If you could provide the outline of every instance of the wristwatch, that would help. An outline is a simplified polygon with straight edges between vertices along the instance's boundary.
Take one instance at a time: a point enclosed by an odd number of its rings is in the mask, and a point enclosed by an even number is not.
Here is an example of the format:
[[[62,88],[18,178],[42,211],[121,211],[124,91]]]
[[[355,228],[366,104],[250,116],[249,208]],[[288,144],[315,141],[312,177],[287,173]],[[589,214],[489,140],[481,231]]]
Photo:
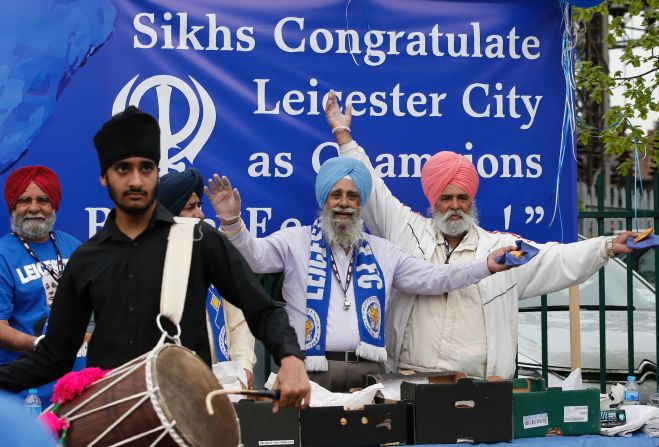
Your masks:
[[[611,237],[605,240],[605,249],[606,253],[609,258],[613,258],[617,255],[614,251],[614,239],[615,238]]]

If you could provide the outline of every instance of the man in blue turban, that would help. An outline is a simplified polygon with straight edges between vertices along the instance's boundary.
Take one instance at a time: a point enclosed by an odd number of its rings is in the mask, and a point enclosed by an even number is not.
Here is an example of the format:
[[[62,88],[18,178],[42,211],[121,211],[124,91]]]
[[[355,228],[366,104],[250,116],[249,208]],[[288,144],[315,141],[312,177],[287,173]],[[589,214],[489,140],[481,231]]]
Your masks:
[[[245,372],[245,384],[248,388],[252,388],[254,379],[253,368],[256,362],[256,357],[254,351],[255,340],[250,331],[242,311],[221,297],[216,288],[212,285],[207,292],[206,307],[210,328],[209,337],[212,341],[211,346],[212,363],[231,361],[239,362]],[[201,198],[203,194],[203,178],[200,172],[193,168],[189,168],[182,172],[171,172],[161,177],[158,192],[158,201],[176,216],[204,219],[205,215],[201,208]]]
[[[310,226],[285,228],[264,238],[257,238],[244,229],[244,224],[240,218],[241,199],[237,189],[233,188],[228,178],[215,175],[205,190],[222,224],[221,229],[245,258],[255,273],[284,272],[285,277],[282,291],[290,321],[306,354],[305,365],[311,380],[332,391],[345,392],[351,388],[364,386],[364,375],[383,372],[386,358],[384,325],[387,302],[392,287],[415,294],[436,295],[473,284],[495,272],[506,270],[505,265],[496,263],[495,258],[516,247],[502,248],[483,258],[456,267],[452,264],[438,265],[410,256],[385,240],[365,233],[360,215],[362,208],[371,197],[372,181],[368,168],[360,161],[349,158],[332,158],[321,166],[316,179],[315,194],[322,215]]]
[[[165,206],[173,215],[183,217],[191,217],[203,219],[204,215],[201,211],[201,200],[203,193],[203,177],[197,169],[189,168],[182,172],[171,172],[161,177],[157,193],[159,202]]]

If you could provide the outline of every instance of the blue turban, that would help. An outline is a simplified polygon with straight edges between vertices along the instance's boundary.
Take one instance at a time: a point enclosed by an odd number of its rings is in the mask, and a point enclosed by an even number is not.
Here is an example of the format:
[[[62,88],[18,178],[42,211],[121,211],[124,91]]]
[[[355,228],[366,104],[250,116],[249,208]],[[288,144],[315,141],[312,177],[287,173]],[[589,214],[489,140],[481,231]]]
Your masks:
[[[203,179],[201,173],[192,167],[182,172],[171,172],[161,177],[158,189],[158,201],[162,204],[174,215],[179,215],[194,192],[201,200],[203,193]]]
[[[352,158],[344,157],[336,157],[328,160],[321,166],[316,179],[315,188],[316,199],[320,208],[324,207],[327,197],[338,181],[345,176],[350,176],[359,191],[360,197],[360,204],[364,207],[371,193],[372,185],[372,180],[370,172],[363,162]]]

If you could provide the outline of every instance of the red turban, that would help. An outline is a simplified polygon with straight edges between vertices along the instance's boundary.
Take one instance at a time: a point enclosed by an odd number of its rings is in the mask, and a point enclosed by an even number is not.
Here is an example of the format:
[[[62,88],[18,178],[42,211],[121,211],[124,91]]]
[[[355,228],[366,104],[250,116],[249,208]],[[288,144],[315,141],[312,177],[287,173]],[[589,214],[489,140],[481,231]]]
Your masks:
[[[57,175],[49,168],[42,166],[26,166],[13,171],[6,180],[4,194],[10,215],[12,213],[19,198],[25,191],[32,181],[47,195],[54,209],[58,210],[61,199],[61,186]]]
[[[478,189],[479,181],[477,172],[471,161],[462,155],[449,151],[442,151],[432,156],[424,165],[421,172],[421,177],[422,187],[431,207],[434,207],[438,199],[448,184],[452,184],[464,190],[469,196],[473,200]]]

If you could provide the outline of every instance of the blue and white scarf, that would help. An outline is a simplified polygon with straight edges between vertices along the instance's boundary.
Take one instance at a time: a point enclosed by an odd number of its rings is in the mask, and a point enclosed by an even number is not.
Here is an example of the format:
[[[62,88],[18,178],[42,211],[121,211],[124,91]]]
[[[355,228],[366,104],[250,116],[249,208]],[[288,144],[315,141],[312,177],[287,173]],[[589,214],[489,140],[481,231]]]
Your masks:
[[[386,362],[386,353],[384,336],[385,286],[384,277],[367,240],[363,238],[355,249],[356,253],[353,286],[356,304],[355,309],[359,326],[360,340],[356,353],[360,357],[377,362]],[[323,236],[320,220],[316,219],[311,229],[311,240],[307,286],[307,319],[305,325],[305,366],[308,371],[327,371],[328,363],[325,357],[326,345],[326,329],[331,290],[330,248]]]
[[[227,329],[225,323],[223,300],[217,290],[211,286],[208,291],[207,298],[207,311],[211,328],[215,350],[218,362],[221,362],[230,360],[228,349],[228,344]]]

